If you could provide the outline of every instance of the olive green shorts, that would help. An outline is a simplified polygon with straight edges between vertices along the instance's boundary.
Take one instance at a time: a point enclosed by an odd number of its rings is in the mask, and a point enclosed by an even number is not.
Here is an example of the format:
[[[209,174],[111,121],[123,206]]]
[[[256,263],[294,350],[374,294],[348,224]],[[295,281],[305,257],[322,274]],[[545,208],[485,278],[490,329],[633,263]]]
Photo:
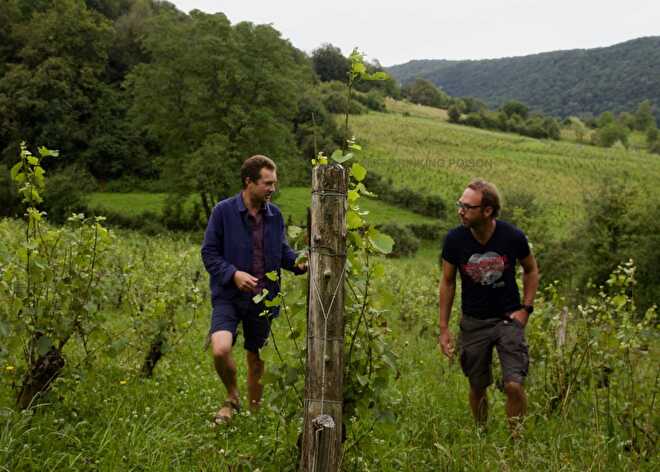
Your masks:
[[[516,320],[499,317],[495,318],[481,319],[463,315],[460,322],[460,330],[459,343],[461,368],[474,388],[485,388],[492,384],[492,358],[493,346],[497,350],[502,372],[503,383],[512,382],[523,384],[528,372],[529,363],[528,348],[525,338],[523,326]]]

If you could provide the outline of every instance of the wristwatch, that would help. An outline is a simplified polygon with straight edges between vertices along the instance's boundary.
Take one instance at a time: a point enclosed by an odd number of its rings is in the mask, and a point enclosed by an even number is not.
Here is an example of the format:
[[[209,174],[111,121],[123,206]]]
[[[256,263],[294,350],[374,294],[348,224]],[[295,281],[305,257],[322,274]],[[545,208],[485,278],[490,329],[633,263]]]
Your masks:
[[[522,305],[522,309],[524,310],[530,315],[532,314],[534,310],[534,306],[532,305]]]

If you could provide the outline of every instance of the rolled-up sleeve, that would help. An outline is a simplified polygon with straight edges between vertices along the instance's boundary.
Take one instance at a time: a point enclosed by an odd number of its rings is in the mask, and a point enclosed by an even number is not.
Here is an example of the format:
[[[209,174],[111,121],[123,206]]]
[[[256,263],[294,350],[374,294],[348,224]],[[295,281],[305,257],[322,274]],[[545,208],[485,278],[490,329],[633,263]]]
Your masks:
[[[232,280],[233,276],[236,271],[236,267],[227,261],[224,256],[224,225],[221,205],[217,205],[214,209],[209,219],[201,250],[201,254],[204,265],[207,271],[213,278],[218,279],[222,285],[226,285]]]

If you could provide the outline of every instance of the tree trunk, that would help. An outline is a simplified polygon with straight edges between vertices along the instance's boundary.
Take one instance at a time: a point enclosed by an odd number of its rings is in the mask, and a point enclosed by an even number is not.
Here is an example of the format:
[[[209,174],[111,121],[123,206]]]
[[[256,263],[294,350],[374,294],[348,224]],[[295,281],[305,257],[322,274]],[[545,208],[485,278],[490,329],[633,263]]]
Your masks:
[[[22,384],[17,397],[17,404],[20,409],[26,409],[32,406],[34,401],[37,396],[46,392],[52,383],[59,375],[66,362],[57,348],[53,347],[43,356],[39,356],[36,361],[28,370],[24,376]]]
[[[147,354],[142,368],[142,374],[146,377],[151,378],[156,365],[163,355],[162,348],[164,344],[164,340],[163,336],[159,335],[153,340],[151,344],[150,349]]]

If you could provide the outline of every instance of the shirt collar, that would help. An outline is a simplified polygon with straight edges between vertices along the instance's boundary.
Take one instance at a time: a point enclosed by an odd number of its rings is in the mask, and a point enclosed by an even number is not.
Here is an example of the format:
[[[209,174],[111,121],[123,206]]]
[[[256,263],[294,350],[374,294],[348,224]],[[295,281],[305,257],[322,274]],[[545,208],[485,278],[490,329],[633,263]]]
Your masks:
[[[244,203],[242,196],[243,191],[240,191],[236,196],[238,208],[239,212],[244,213],[242,212],[247,212],[247,208]],[[270,217],[274,215],[272,211],[270,202],[267,202],[262,210],[266,215]]]

